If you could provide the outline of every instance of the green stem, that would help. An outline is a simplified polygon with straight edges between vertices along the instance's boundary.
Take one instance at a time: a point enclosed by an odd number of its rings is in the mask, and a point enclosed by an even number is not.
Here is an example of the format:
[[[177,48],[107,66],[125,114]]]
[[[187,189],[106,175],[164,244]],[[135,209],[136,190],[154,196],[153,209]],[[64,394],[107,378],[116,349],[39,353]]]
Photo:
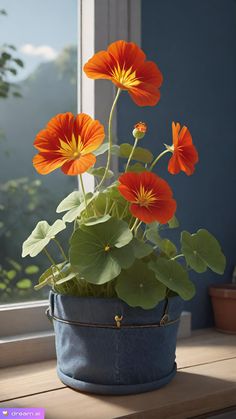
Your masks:
[[[132,232],[140,221],[138,218],[136,218],[134,223],[131,229]]]
[[[80,173],[79,177],[80,183],[82,190],[84,198],[86,210],[87,213],[87,203],[86,194],[83,181],[82,176]]]
[[[62,255],[66,262],[68,259],[61,245],[57,239],[56,238],[52,239],[54,240],[58,247]]]
[[[114,200],[111,206],[107,212],[109,215],[111,213],[113,209],[116,204],[116,200],[115,202]],[[106,215],[105,213],[104,215]]]
[[[125,172],[127,172],[129,165],[134,153],[136,147],[138,142],[138,140],[139,139],[135,138],[135,141],[132,149],[130,154],[126,165]]]
[[[56,266],[56,264],[52,257],[46,248],[43,249],[46,255],[53,266]]]
[[[167,149],[165,150],[157,156],[157,157],[153,162],[151,165],[149,170],[152,171],[153,168],[156,164],[161,158],[162,156],[169,152],[171,152],[171,151]]]
[[[184,257],[184,254],[180,254],[178,255],[174,256],[176,257],[171,258],[171,260],[175,260],[181,257]]]
[[[128,209],[129,203],[128,201],[125,205],[124,209],[121,215],[120,219],[124,219],[123,218]]]
[[[141,220],[135,228],[135,236],[137,236],[137,234],[138,230],[142,223],[142,222]]]
[[[101,187],[105,180],[110,166],[111,157],[112,139],[112,122],[113,118],[114,110],[120,94],[122,89],[118,88],[114,101],[112,105],[109,117],[108,128],[108,138],[109,146],[108,153],[107,162],[104,174],[98,186],[96,187],[99,189]]]

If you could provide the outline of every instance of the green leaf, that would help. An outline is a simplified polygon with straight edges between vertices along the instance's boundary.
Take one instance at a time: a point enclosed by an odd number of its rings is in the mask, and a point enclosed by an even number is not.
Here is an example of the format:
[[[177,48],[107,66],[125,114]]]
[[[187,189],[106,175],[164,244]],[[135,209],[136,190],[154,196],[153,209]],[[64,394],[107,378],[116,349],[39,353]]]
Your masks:
[[[139,173],[147,170],[146,169],[141,163],[136,163],[132,165],[129,165],[128,170],[126,171],[131,172],[135,172]]]
[[[55,237],[58,233],[66,228],[66,224],[62,220],[58,219],[54,223],[51,227],[46,221],[41,221],[38,223],[33,231],[26,241],[23,244],[22,257],[29,255],[33,257],[39,254],[50,241],[51,239]]]
[[[107,282],[118,276],[122,268],[126,268],[132,264],[134,260],[131,241],[133,236],[126,222],[111,217],[107,222],[88,226],[83,225],[73,233],[70,244],[69,257],[72,268],[79,272],[80,276],[84,277],[88,282],[96,284],[102,284]]]
[[[162,239],[161,243],[160,248],[162,251],[163,252],[170,258],[174,257],[177,253],[177,251],[176,247],[174,243],[168,239]]]
[[[106,168],[104,167],[99,167],[97,168],[92,168],[88,170],[88,174],[89,173],[94,176],[97,177],[102,178],[105,172]],[[114,173],[110,170],[108,170],[105,178],[107,179],[113,177],[114,175]]]
[[[178,228],[179,226],[179,222],[177,218],[175,217],[177,216],[173,216],[173,217],[168,223],[170,229]]]
[[[151,270],[155,273],[157,279],[167,287],[171,290],[177,293],[182,298],[185,300],[189,300],[193,297],[195,293],[195,289],[194,285],[190,280],[187,272],[180,264],[173,260],[170,260],[160,257],[154,261],[150,261],[148,265]]]
[[[133,160],[139,161],[145,163],[150,163],[153,159],[153,154],[147,149],[140,147],[136,147],[133,154],[132,159]],[[127,143],[124,143],[120,145],[120,157],[128,159],[132,150],[133,146]]]
[[[17,273],[16,270],[11,270],[7,271],[7,277],[10,281],[11,280],[15,278]]]
[[[146,234],[147,239],[151,242],[155,244],[159,249],[169,257],[172,257],[176,255],[177,254],[177,250],[176,247],[173,242],[168,239],[162,239],[160,236],[156,226],[153,223],[152,227],[147,229]]]
[[[53,286],[60,273],[64,266],[65,266],[66,262],[62,262],[62,263],[56,265],[57,267],[57,268],[54,266],[49,267],[40,277],[39,279],[39,283],[36,285],[34,287],[35,290],[38,290],[42,288],[47,285]]]
[[[35,265],[30,265],[25,268],[25,272],[27,275],[31,275],[36,274],[39,272],[39,267]]]
[[[17,285],[16,283],[17,288],[24,290],[28,289],[32,287],[32,283],[30,279],[26,278],[23,279],[17,282]]]
[[[73,271],[70,264],[68,263],[66,263],[66,264],[62,269],[60,273],[60,279],[56,281],[56,285],[59,285],[69,281],[75,278],[78,274]]]
[[[117,280],[115,289],[119,298],[123,300],[132,307],[136,307],[138,306],[144,309],[149,309],[153,308],[161,301],[165,298],[166,292],[166,287],[156,279],[155,274],[148,268],[147,264],[140,260],[135,260],[134,264],[128,269],[124,271],[122,271]]]
[[[22,60],[17,58],[13,59],[13,61],[19,66],[23,68],[24,66],[24,64]]]
[[[18,271],[19,272],[20,272],[22,268],[20,264],[14,260],[10,258],[7,258],[8,263],[14,268],[14,270]]]
[[[87,220],[86,221],[83,225],[88,226],[95,225],[101,223],[103,223],[109,220],[112,217],[108,214],[101,217],[92,217]]]
[[[84,200],[83,194],[79,191],[74,191],[65,198],[58,206],[56,210],[58,213],[67,211],[67,212],[63,217],[63,221],[66,222],[73,222],[76,218],[80,216],[83,211],[84,211],[86,206]],[[96,194],[88,193],[86,195],[87,202],[88,206],[89,204],[96,196]]]
[[[162,239],[159,234],[157,229],[149,227],[146,232],[146,238],[151,242],[159,247],[161,247]]]
[[[61,201],[56,210],[57,213],[65,212],[66,211],[76,208],[80,205],[83,200],[83,195],[80,191],[76,190],[71,193],[65,198]]]
[[[93,151],[93,154],[96,156],[103,154],[109,149],[109,144],[106,140],[105,142],[103,142],[101,146],[97,149]]]
[[[5,283],[1,282],[0,283],[0,291],[4,291],[7,287],[7,285]]]
[[[153,252],[153,250],[152,246],[141,241],[136,238],[133,238],[132,242],[134,255],[136,259],[141,259],[149,255]]]
[[[181,237],[181,242],[182,246],[181,251],[184,255],[189,266],[197,272],[201,273],[206,271],[208,266],[214,273],[223,274],[225,269],[226,263],[226,259],[224,255],[221,250],[219,243],[214,236],[204,229],[199,229],[196,234],[191,234],[186,231],[183,231]]]

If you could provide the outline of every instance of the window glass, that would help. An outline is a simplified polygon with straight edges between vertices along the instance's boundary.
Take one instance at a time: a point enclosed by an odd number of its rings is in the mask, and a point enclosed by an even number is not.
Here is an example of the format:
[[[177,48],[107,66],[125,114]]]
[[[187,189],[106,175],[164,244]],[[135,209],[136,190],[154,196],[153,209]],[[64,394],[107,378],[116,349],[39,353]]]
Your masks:
[[[1,41],[0,64],[0,304],[46,298],[48,290],[35,291],[33,287],[37,282],[40,275],[47,267],[48,263],[43,253],[35,258],[21,258],[22,242],[27,238],[38,221],[46,220],[51,224],[55,219],[55,209],[59,201],[76,187],[76,178],[63,175],[60,169],[45,177],[37,174],[32,165],[32,158],[36,151],[33,147],[34,138],[37,132],[42,129],[50,118],[56,114],[68,111],[76,113],[77,105],[77,0],[43,0],[39,1],[25,0],[2,0],[0,9],[0,37]],[[56,258],[60,263],[60,257],[53,248]]]

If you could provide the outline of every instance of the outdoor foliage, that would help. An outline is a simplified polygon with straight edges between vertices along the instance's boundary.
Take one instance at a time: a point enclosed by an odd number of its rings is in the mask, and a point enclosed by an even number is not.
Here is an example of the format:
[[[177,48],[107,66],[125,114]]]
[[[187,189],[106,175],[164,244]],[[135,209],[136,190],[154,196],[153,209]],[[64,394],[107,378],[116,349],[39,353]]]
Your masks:
[[[164,299],[176,295],[185,300],[191,299],[195,293],[195,287],[189,276],[190,268],[199,273],[209,268],[220,275],[224,272],[226,261],[219,244],[212,234],[203,228],[194,233],[182,232],[178,247],[169,238],[163,237],[165,230],[179,228],[179,223],[175,215],[177,206],[171,187],[166,181],[154,173],[154,168],[158,170],[158,161],[167,154],[171,156],[168,162],[168,170],[173,176],[182,171],[191,176],[198,161],[198,153],[193,143],[188,127],[172,122],[172,140],[170,145],[164,144],[164,150],[157,156],[139,144],[144,141],[147,127],[144,122],[137,123],[132,133],[134,138],[133,144],[125,143],[118,146],[113,144],[112,121],[115,107],[122,91],[127,91],[137,106],[155,106],[159,101],[163,77],[156,64],[146,60],[145,54],[136,44],[117,41],[109,46],[107,51],[98,52],[85,64],[84,69],[87,76],[94,79],[108,79],[118,88],[111,109],[106,137],[103,125],[84,113],[75,116],[71,113],[58,114],[37,134],[34,145],[38,152],[33,159],[34,166],[38,173],[44,175],[60,168],[65,175],[74,176],[79,175],[81,190],[70,193],[58,206],[56,212],[63,215],[51,226],[45,221],[40,221],[23,245],[23,257],[29,255],[33,257],[43,251],[50,261],[50,267],[40,276],[36,290],[49,284],[56,292],[76,296],[118,297],[133,307],[139,306],[145,309],[151,309]],[[113,153],[125,163],[124,173],[116,179],[110,168]],[[83,175],[87,171],[96,178],[96,186],[94,192],[87,193],[83,181]],[[73,230],[66,249],[62,247],[56,236],[66,228],[71,230],[73,225]],[[53,258],[48,249],[49,242],[55,244],[64,261]],[[107,162],[105,167],[94,167],[97,156],[105,153]]]

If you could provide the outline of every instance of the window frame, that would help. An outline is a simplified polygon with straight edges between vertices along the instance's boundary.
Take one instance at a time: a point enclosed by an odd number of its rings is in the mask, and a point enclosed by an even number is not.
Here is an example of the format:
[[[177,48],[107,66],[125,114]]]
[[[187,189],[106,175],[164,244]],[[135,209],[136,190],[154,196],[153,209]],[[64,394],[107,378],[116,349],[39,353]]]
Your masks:
[[[77,92],[78,112],[84,112],[106,124],[111,104],[114,97],[114,86],[110,83],[97,83],[93,80],[87,78],[83,72],[83,64],[98,50],[106,49],[108,44],[118,39],[122,39],[141,44],[141,0],[77,0],[78,20],[78,88]],[[48,304],[48,300],[39,300],[14,304],[4,304],[0,306],[0,319],[1,323],[0,334],[0,367],[5,367],[55,358],[54,334],[52,325],[44,314]],[[88,191],[94,189],[93,176],[84,174],[85,187]],[[118,162],[113,160],[113,171],[118,172]],[[116,113],[113,121],[114,133],[116,130]]]

